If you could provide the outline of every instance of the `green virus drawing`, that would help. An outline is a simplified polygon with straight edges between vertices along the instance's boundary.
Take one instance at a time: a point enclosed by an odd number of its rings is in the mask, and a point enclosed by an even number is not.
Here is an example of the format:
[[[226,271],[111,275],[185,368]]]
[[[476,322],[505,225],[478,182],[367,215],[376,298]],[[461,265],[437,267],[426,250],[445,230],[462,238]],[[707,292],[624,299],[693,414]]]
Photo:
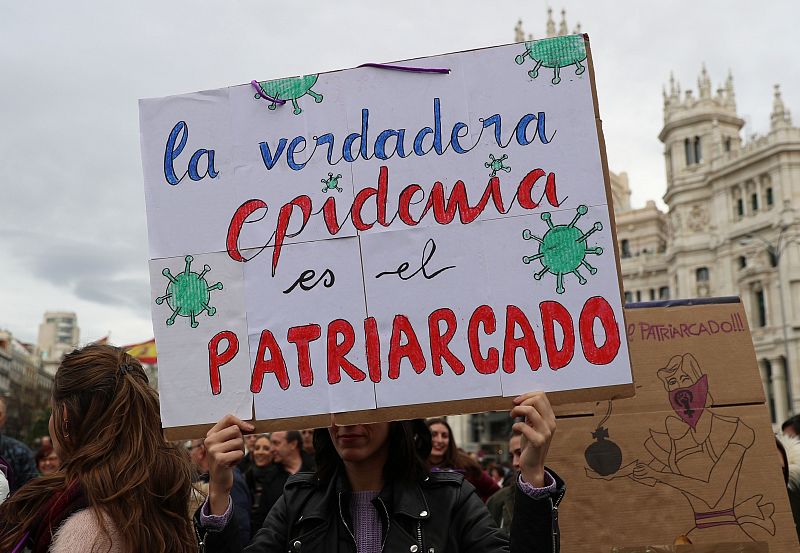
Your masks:
[[[191,272],[192,255],[186,255],[185,260],[185,270],[176,276],[172,275],[169,268],[164,268],[162,272],[169,280],[165,295],[157,298],[156,303],[160,305],[166,300],[173,312],[166,322],[168,326],[173,325],[177,316],[190,317],[191,327],[196,328],[199,324],[195,318],[205,310],[210,317],[216,313],[216,308],[209,305],[210,295],[210,290],[220,290],[224,288],[221,282],[209,286],[205,276],[211,269],[209,265],[205,264],[202,273]]]
[[[555,85],[561,83],[560,70],[571,65],[576,65],[575,74],[580,75],[585,72],[585,67],[581,64],[587,57],[583,35],[573,35],[556,37],[549,39],[525,43],[526,51],[515,58],[516,63],[520,65],[524,63],[526,57],[530,57],[535,63],[535,67],[527,73],[534,79],[538,77],[540,67],[553,68],[554,76],[551,82]]]
[[[321,190],[326,193],[330,190],[337,190],[338,192],[342,192],[342,188],[338,184],[339,179],[343,177],[340,173],[335,176],[329,172],[328,175],[328,179],[321,179],[321,183],[325,185]]]
[[[503,154],[500,158],[496,159],[492,154],[489,154],[490,161],[484,163],[486,168],[491,168],[490,177],[495,177],[497,172],[501,170],[505,172],[510,172],[511,170],[510,166],[505,166],[503,161],[507,159],[507,155]]]
[[[522,261],[526,264],[538,259],[543,266],[542,270],[534,274],[535,279],[540,280],[548,271],[556,276],[556,291],[559,295],[564,293],[563,276],[568,273],[574,274],[582,285],[588,281],[577,271],[582,264],[593,276],[598,270],[588,263],[585,258],[587,254],[601,255],[603,251],[602,247],[586,248],[586,241],[589,236],[603,228],[600,222],[594,223],[592,229],[585,233],[574,226],[578,220],[589,211],[586,205],[579,205],[575,218],[567,225],[553,225],[551,221],[551,214],[547,212],[542,213],[541,218],[548,223],[549,229],[541,238],[532,234],[530,230],[526,229],[521,233],[524,240],[537,240],[540,244],[537,254],[523,257]]]
[[[290,100],[294,108],[293,113],[298,116],[302,111],[298,104],[297,100],[305,95],[309,95],[318,103],[323,102],[323,95],[317,93],[312,90],[318,79],[318,74],[287,78],[268,81],[258,82],[259,87],[264,94],[256,93],[255,98],[258,99],[264,98],[266,93],[267,98],[273,102],[267,108],[271,110],[276,109],[277,104],[276,100]]]

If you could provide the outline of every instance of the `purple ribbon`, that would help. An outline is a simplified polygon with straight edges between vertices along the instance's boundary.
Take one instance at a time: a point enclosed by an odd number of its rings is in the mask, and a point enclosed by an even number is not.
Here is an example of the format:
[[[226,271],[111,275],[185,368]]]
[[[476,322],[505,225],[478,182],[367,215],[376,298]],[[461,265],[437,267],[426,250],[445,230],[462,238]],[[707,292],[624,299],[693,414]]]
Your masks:
[[[357,67],[370,67],[382,69],[386,69],[419,73],[427,73],[450,74],[450,68],[434,68],[412,67],[403,66],[387,64],[366,63]]]
[[[256,79],[250,82],[252,86],[257,92],[260,96],[275,103],[282,105],[287,101],[276,98],[274,98],[266,94],[266,93]]]

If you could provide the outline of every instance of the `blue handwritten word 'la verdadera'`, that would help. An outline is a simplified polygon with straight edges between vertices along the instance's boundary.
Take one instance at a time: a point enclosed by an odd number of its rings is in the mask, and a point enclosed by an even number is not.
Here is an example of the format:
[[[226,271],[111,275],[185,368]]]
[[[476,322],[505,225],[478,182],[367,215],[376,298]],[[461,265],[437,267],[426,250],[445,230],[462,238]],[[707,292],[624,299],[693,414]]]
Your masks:
[[[265,141],[259,144],[263,162],[268,170],[272,169],[284,153],[288,167],[295,171],[301,171],[315,154],[318,148],[327,146],[327,163],[334,166],[343,160],[350,164],[359,158],[367,160],[373,157],[384,160],[394,157],[406,158],[412,154],[422,157],[434,150],[437,155],[443,155],[450,147],[458,154],[465,154],[477,145],[486,129],[493,127],[495,143],[501,148],[505,148],[515,139],[518,144],[525,146],[537,139],[545,145],[551,141],[555,132],[548,137],[545,126],[545,112],[523,115],[518,121],[512,133],[504,142],[502,138],[502,118],[499,113],[487,118],[479,118],[482,125],[480,134],[471,146],[465,147],[460,140],[470,134],[468,124],[458,121],[453,125],[447,142],[443,141],[440,98],[433,98],[433,127],[425,126],[417,132],[412,142],[406,142],[406,129],[385,129],[378,133],[373,144],[372,152],[369,151],[369,108],[361,109],[361,129],[359,133],[352,133],[343,139],[340,156],[334,160],[336,137],[330,132],[314,137],[314,148],[304,161],[297,161],[294,156],[306,150],[307,142],[304,136],[297,136],[292,139],[281,137],[274,149]],[[432,135],[426,146],[426,138]],[[353,150],[357,140],[358,148]]]

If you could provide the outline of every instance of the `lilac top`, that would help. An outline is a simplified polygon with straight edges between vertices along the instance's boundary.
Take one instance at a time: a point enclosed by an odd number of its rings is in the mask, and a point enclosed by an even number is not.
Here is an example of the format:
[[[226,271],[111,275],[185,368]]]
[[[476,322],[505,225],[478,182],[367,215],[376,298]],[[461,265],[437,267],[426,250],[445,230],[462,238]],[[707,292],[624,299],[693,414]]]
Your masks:
[[[383,529],[379,514],[372,501],[377,497],[379,492],[375,491],[364,491],[360,492],[351,492],[350,497],[350,506],[357,550],[357,553],[380,553],[381,549]]]
[[[383,529],[379,514],[372,502],[379,494],[374,491],[364,491],[350,493],[350,506],[357,549],[357,553],[379,553],[381,549]],[[202,526],[210,531],[221,531],[229,523],[233,511],[231,499],[226,510],[222,515],[210,515],[209,500],[207,498],[200,511],[200,522]],[[556,483],[554,478],[549,472],[545,470],[544,487],[538,488],[525,481],[521,474],[517,481],[517,485],[522,492],[534,499],[540,499],[556,491]]]

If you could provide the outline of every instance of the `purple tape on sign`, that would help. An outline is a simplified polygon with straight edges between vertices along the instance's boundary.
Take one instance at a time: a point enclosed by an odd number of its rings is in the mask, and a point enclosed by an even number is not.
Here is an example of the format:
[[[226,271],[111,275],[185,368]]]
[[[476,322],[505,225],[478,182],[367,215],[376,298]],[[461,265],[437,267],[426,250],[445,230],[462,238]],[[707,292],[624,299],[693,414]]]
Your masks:
[[[411,67],[387,64],[366,63],[357,67],[370,67],[382,69],[386,69],[419,73],[426,73],[449,74],[451,69],[447,68],[433,68]]]
[[[266,99],[278,104],[283,105],[287,101],[276,98],[274,98],[266,94],[266,93],[256,79],[251,82],[252,87],[256,90],[259,96]]]

